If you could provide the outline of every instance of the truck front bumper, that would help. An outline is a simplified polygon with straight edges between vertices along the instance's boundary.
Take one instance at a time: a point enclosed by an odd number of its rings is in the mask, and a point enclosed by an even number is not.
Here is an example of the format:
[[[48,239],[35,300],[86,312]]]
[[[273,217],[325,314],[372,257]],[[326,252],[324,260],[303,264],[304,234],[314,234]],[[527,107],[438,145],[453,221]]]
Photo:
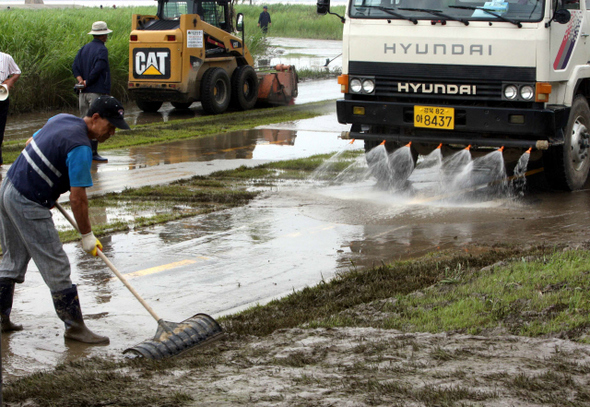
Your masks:
[[[537,148],[544,149],[551,145],[563,144],[564,132],[570,109],[564,106],[549,106],[543,109],[520,109],[496,107],[453,105],[443,105],[455,109],[455,124],[453,130],[414,127],[414,103],[380,102],[356,100],[337,100],[338,121],[343,124],[353,124],[351,131],[346,135],[350,138],[396,141],[401,142],[414,142],[456,144],[469,144],[476,146]],[[368,126],[378,126],[381,131],[367,131]],[[437,107],[442,105],[419,104],[421,105]],[[354,114],[360,110],[365,114]]]

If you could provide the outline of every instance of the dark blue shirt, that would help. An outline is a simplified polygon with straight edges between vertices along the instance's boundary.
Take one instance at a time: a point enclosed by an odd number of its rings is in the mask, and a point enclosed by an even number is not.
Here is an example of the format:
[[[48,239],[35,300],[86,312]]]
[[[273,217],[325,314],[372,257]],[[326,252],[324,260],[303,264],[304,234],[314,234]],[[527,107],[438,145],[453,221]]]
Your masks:
[[[86,82],[86,88],[81,91],[84,93],[89,93],[110,94],[111,84],[110,69],[108,59],[108,51],[103,41],[95,37],[94,40],[82,47],[78,52],[72,65],[72,69],[74,77],[81,76]]]
[[[258,23],[259,23],[261,28],[267,27],[270,22],[271,24],[271,19],[270,14],[266,11],[261,12],[259,18]]]

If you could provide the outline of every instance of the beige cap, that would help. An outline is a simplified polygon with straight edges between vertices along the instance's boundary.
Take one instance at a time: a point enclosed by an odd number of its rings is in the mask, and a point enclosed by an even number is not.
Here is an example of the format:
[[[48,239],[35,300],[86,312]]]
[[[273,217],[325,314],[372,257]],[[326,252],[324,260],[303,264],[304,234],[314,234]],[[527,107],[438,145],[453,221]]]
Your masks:
[[[92,30],[87,34],[96,35],[105,35],[113,32],[111,31],[113,30],[108,29],[107,24],[106,22],[102,21],[97,21],[92,24]]]

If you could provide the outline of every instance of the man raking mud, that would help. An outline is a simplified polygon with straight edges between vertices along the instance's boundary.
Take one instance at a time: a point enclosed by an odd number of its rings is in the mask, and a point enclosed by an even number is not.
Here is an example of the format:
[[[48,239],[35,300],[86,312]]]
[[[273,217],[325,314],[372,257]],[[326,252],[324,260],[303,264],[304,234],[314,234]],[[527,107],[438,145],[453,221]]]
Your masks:
[[[10,319],[15,283],[23,283],[29,261],[33,259],[51,292],[54,306],[58,316],[65,324],[65,338],[91,344],[109,344],[109,338],[95,334],[86,327],[82,314],[76,286],[72,284],[69,259],[65,253],[50,212],[61,194],[70,191],[70,204],[76,221],[82,234],[82,246],[85,251],[95,256],[102,246],[99,240],[93,235],[88,214],[88,200],[85,189],[93,185],[90,171],[92,162],[91,139],[102,143],[114,134],[116,128],[130,129],[123,117],[124,110],[120,102],[110,96],[101,96],[93,102],[85,117],[81,118],[68,114],[60,114],[52,118],[31,138],[23,151],[10,168],[0,190],[0,241],[4,255],[0,267],[0,303],[1,325],[3,332],[22,330],[22,326],[12,323]]]

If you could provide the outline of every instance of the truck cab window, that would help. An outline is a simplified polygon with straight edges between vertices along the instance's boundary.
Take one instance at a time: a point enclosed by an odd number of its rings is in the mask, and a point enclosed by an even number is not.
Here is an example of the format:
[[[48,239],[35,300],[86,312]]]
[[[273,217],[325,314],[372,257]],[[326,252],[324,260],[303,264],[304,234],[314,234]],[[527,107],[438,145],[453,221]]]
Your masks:
[[[564,0],[563,3],[563,7],[569,10],[579,10],[580,8],[580,1],[578,0]]]

